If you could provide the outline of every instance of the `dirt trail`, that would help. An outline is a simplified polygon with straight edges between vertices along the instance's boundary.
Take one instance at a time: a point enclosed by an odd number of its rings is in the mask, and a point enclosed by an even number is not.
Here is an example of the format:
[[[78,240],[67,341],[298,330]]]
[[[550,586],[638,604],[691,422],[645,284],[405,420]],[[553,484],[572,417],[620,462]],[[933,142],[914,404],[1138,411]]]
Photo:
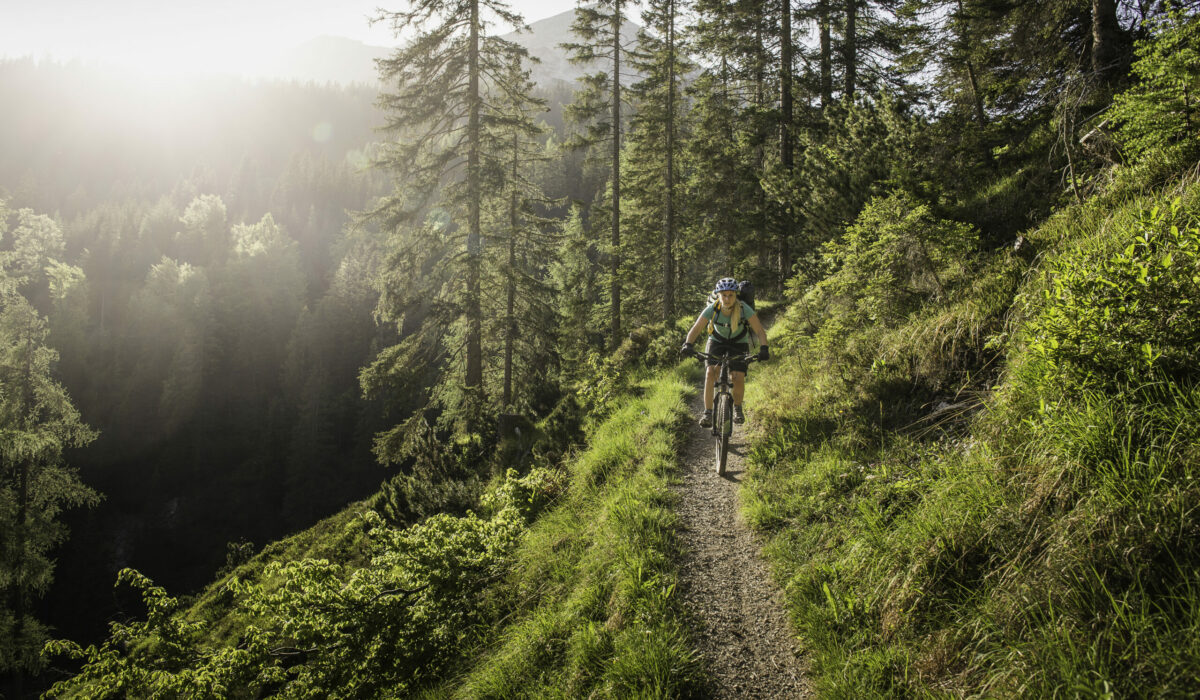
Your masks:
[[[736,426],[724,478],[715,473],[712,435],[693,421],[683,453],[681,468],[682,483],[673,489],[679,496],[680,534],[682,545],[678,591],[693,622],[693,635],[712,683],[709,691],[712,698],[792,698],[811,697],[785,615],[782,594],[770,578],[767,565],[759,554],[760,545],[739,516],[737,490],[745,471],[743,426]],[[696,415],[703,401],[698,394],[692,405]]]

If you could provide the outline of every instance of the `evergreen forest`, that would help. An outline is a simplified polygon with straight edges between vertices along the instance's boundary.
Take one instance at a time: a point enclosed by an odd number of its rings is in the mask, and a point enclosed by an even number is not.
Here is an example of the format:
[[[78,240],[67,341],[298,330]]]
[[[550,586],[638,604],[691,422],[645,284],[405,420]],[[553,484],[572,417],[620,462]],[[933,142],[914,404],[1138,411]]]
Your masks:
[[[500,0],[392,0],[373,17],[397,37],[373,85],[208,78],[146,79],[79,62],[0,60],[0,698],[303,698],[716,697],[677,590],[681,541],[677,486],[703,370],[679,348],[719,277],[752,281],[772,354],[748,379],[745,468],[731,484],[769,568],[814,697],[1196,697],[1200,681],[1200,3],[1191,0],[599,0],[574,7],[558,48],[581,77],[539,85],[519,12]]]

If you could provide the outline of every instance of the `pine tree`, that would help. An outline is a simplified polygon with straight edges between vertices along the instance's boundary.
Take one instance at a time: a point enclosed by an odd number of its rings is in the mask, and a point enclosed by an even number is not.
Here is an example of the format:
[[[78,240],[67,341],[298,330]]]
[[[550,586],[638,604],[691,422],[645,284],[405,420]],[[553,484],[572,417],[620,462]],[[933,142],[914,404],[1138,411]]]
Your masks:
[[[637,108],[630,126],[626,175],[632,187],[627,216],[632,220],[632,234],[636,242],[629,254],[640,255],[641,259],[632,264],[637,289],[643,290],[646,303],[634,303],[635,308],[661,308],[660,320],[673,321],[676,313],[676,253],[679,225],[679,162],[682,149],[683,97],[680,77],[690,71],[678,29],[684,10],[679,0],[651,0],[641,15],[648,31],[640,31],[638,48],[631,58],[644,78],[630,88]]]
[[[379,103],[387,115],[386,131],[397,139],[387,144],[379,164],[395,174],[397,190],[372,212],[372,218],[399,238],[380,304],[379,317],[402,326],[414,322],[417,308],[434,312],[419,341],[385,351],[371,373],[399,371],[399,366],[416,361],[415,348],[436,346],[433,336],[452,326],[451,341],[461,345],[450,349],[450,361],[462,363],[461,391],[445,385],[440,401],[463,408],[467,427],[478,423],[478,411],[483,402],[482,283],[484,247],[482,217],[488,174],[504,172],[504,153],[498,146],[490,149],[486,133],[492,124],[508,118],[498,104],[516,85],[496,79],[510,62],[525,56],[523,47],[488,34],[490,16],[509,26],[520,27],[524,22],[499,0],[445,0],[414,2],[407,11],[381,12],[375,21],[385,21],[407,43],[379,63],[382,80],[395,88],[381,96]],[[435,266],[440,277],[429,277]]]
[[[63,250],[61,232],[52,221],[22,209],[11,247],[0,255],[0,553],[0,588],[4,594],[0,617],[0,672],[14,674],[13,697],[22,697],[21,675],[41,668],[39,653],[47,632],[33,616],[32,599],[45,593],[53,578],[52,549],[66,538],[66,529],[58,518],[63,509],[97,503],[99,496],[80,481],[76,473],[63,463],[63,449],[82,446],[94,440],[96,434],[84,424],[63,387],[51,376],[58,354],[46,344],[48,322],[25,295],[45,289],[51,299],[63,295],[69,287],[82,281],[82,272],[53,258]],[[9,214],[4,202],[0,201],[0,238],[5,238]]]
[[[622,325],[622,295],[621,230],[622,65],[627,53],[622,38],[627,0],[602,0],[577,7],[572,31],[579,39],[579,43],[562,44],[568,49],[572,63],[588,66],[598,61],[606,61],[609,68],[580,78],[584,85],[566,111],[568,119],[577,124],[588,124],[587,130],[574,142],[579,146],[594,146],[607,141],[610,167],[609,190],[610,212],[609,288],[610,306],[609,315],[610,343],[620,342]]]

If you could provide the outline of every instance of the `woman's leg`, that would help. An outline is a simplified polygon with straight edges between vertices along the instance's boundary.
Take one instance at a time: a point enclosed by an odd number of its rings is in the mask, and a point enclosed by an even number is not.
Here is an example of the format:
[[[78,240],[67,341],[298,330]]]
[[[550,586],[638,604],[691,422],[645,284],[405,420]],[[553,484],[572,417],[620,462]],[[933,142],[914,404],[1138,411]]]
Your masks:
[[[732,372],[733,389],[732,391],[734,406],[741,406],[744,394],[745,382],[746,373],[742,372]]]
[[[712,410],[713,408],[715,389],[715,384],[719,375],[720,366],[707,366],[704,388],[704,405],[706,410]]]

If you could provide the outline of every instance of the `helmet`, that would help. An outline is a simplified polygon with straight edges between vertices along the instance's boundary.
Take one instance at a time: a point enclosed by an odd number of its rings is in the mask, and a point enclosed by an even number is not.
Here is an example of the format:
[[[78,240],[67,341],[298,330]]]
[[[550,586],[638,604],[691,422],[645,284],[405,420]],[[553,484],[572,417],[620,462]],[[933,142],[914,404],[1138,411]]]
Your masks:
[[[713,292],[731,291],[738,292],[738,284],[734,278],[725,277],[719,280],[716,284]]]

